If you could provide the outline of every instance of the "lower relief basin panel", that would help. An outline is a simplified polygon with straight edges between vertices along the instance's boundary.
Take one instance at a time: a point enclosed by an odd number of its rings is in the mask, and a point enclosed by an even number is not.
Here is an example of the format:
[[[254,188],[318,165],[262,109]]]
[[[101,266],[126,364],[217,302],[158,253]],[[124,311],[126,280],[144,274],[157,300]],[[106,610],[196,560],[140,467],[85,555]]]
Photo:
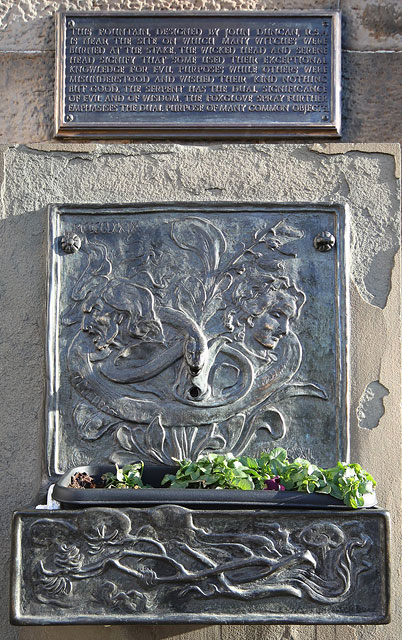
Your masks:
[[[250,624],[379,624],[388,622],[389,590],[388,560],[389,548],[388,513],[380,509],[336,510],[275,508],[240,510],[194,510],[175,505],[163,505],[150,508],[91,507],[83,509],[47,511],[28,510],[15,513],[13,525],[12,622],[20,625],[157,623]]]

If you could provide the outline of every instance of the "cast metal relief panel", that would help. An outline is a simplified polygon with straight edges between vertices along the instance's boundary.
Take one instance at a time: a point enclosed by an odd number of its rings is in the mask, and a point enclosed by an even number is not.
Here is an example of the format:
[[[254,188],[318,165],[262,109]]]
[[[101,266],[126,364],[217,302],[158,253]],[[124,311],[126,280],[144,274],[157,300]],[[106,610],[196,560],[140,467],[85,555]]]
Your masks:
[[[277,445],[286,446],[291,456],[303,455],[326,467],[347,456],[347,223],[345,212],[340,206],[301,204],[290,205],[213,203],[196,204],[170,203],[114,206],[56,206],[50,211],[50,281],[48,369],[48,473],[61,473],[75,466],[106,458],[119,463],[137,458],[152,463],[170,464],[173,459],[192,458],[208,451],[253,455]]]
[[[49,512],[45,515],[29,512],[16,514],[14,528],[18,532],[13,553],[13,577],[14,595],[11,620],[19,624],[105,624],[131,622],[146,623],[262,623],[375,624],[388,622],[388,518],[381,510],[364,510],[357,515],[341,509],[328,515],[326,511],[263,510],[259,511],[203,511],[169,505],[146,509],[91,508],[84,510]]]
[[[133,13],[71,12],[59,14],[57,21],[56,97],[56,136],[155,138],[254,138],[282,136],[340,136],[340,14],[336,12],[235,12],[213,13],[172,11],[168,13]]]

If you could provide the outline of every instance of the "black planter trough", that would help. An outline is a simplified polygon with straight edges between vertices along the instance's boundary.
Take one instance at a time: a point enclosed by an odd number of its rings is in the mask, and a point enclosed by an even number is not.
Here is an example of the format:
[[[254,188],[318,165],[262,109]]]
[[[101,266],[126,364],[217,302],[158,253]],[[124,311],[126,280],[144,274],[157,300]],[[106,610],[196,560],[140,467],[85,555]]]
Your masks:
[[[150,484],[152,488],[131,489],[107,488],[73,488],[69,486],[75,473],[85,473],[94,478],[96,483],[100,483],[102,475],[108,472],[114,473],[116,468],[111,465],[90,465],[75,468],[66,473],[56,482],[53,492],[53,498],[67,507],[100,506],[120,506],[124,505],[136,507],[172,504],[190,507],[215,508],[233,508],[238,507],[245,508],[292,507],[309,508],[350,509],[339,500],[329,495],[316,493],[308,493],[293,491],[215,489],[182,489],[161,487],[161,481],[166,474],[176,474],[177,467],[169,466],[145,465],[142,477],[144,484]],[[372,494],[367,496],[364,507],[368,508],[376,505],[376,495]]]

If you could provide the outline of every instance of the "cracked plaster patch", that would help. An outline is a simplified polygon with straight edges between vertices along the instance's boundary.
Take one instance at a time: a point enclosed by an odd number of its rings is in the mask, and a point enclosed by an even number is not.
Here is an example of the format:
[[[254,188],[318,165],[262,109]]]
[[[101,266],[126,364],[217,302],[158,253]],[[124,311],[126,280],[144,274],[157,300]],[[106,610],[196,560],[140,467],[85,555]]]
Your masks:
[[[384,414],[385,410],[383,401],[385,397],[389,395],[389,390],[378,381],[372,381],[366,388],[362,395],[356,412],[358,421],[358,427],[365,429],[375,429],[379,424],[380,420]]]
[[[391,277],[395,254],[397,249],[391,246],[390,248],[378,251],[373,258],[369,270],[364,279],[367,289],[372,296],[371,304],[380,308],[384,309],[386,305],[391,286]]]
[[[329,143],[327,144],[315,144],[311,146],[311,150],[314,152],[330,155],[342,155],[350,152],[357,151],[365,153],[381,153],[393,156],[395,164],[395,178],[400,179],[401,177],[401,148],[399,144],[385,143]]]
[[[399,144],[316,144],[311,146],[311,152],[333,156],[343,185],[349,186],[349,192],[344,188],[339,190],[338,194],[341,202],[349,202],[351,210],[351,244],[353,258],[351,268],[351,275],[363,299],[370,304],[383,309],[386,305],[391,285],[391,275],[394,264],[394,259],[400,245],[399,215],[394,216],[390,213],[389,204],[395,212],[399,211],[399,194],[397,181],[401,176],[400,149]],[[391,170],[385,168],[387,163],[388,157],[396,179],[394,185],[390,184]],[[352,181],[349,177],[354,174]]]
[[[11,147],[6,151],[7,188],[4,192],[4,205],[8,215],[18,215],[23,210],[34,210],[52,202],[124,202],[190,200],[300,202],[329,202],[349,205],[351,213],[351,277],[364,301],[379,308],[385,308],[390,289],[390,278],[395,256],[399,246],[399,198],[398,183],[395,177],[398,145],[389,144],[375,145],[333,145],[235,144],[231,145],[173,144],[77,144],[47,143]]]

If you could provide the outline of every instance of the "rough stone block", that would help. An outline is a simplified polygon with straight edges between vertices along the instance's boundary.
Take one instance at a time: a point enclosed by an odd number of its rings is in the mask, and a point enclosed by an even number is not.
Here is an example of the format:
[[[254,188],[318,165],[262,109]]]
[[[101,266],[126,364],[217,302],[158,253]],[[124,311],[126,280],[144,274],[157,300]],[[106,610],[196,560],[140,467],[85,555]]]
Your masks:
[[[340,0],[340,9],[342,9],[344,34],[343,45],[346,49],[365,51],[402,50],[402,6],[400,0]]]
[[[402,53],[372,53],[344,52],[342,66],[343,100],[342,141],[395,141],[402,140],[402,122],[400,116],[400,112],[402,76]]]
[[[19,142],[23,140],[38,141],[48,139],[53,136],[53,109],[54,55],[50,53],[32,55],[18,54],[4,54],[0,53],[0,92],[2,97],[0,101],[0,139]]]
[[[54,13],[59,10],[70,11],[171,11],[177,10],[186,11],[207,11],[250,10],[277,11],[304,10],[308,11],[319,10],[334,10],[338,8],[338,0],[158,0],[67,0],[62,3],[58,0],[4,0],[1,7],[3,12],[0,16],[0,28],[3,32],[1,46],[3,50],[23,51],[32,50],[39,51],[54,50]]]

